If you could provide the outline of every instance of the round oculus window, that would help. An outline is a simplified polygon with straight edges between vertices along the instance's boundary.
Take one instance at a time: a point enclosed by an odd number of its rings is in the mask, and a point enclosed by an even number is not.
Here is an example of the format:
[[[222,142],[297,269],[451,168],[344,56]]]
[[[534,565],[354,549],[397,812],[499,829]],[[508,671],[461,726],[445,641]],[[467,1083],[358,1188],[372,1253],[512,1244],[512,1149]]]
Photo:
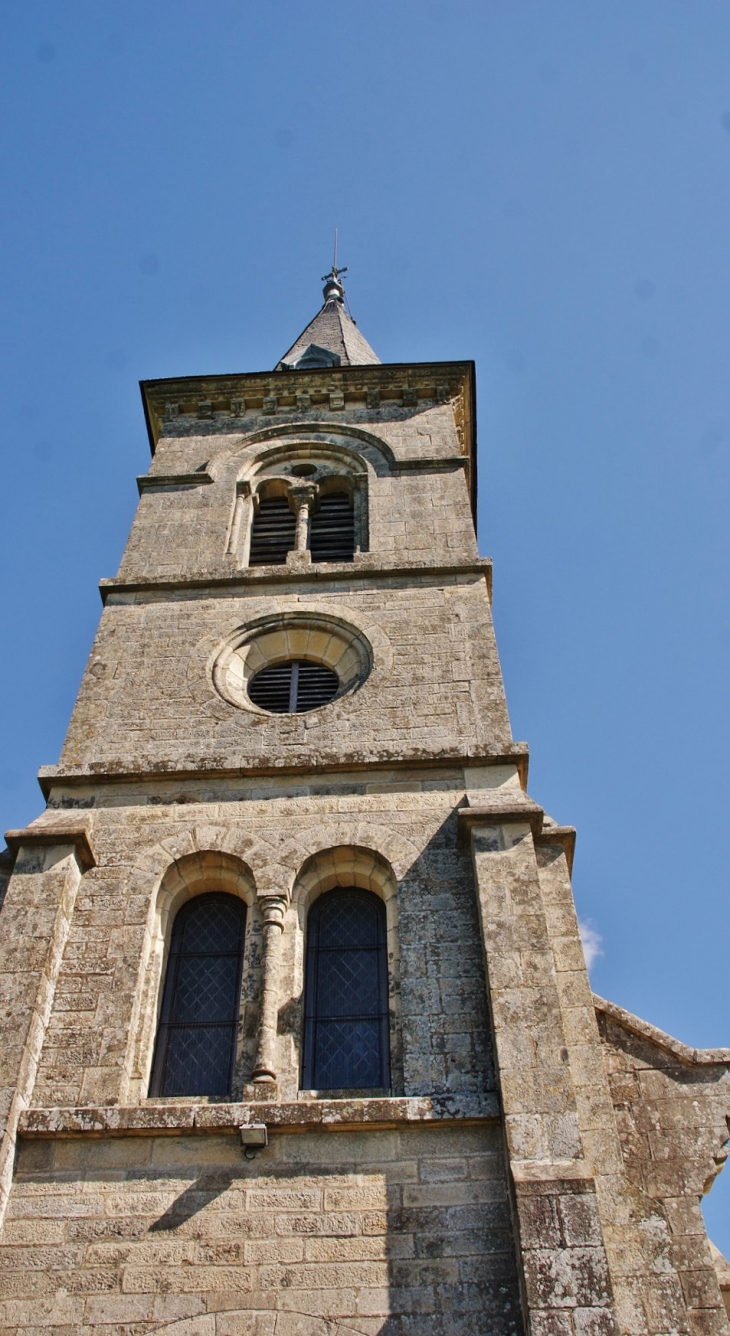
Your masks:
[[[337,673],[325,664],[303,659],[295,659],[268,665],[256,673],[248,682],[248,694],[251,701],[259,708],[272,713],[304,713],[318,708],[332,701],[340,690],[340,680]]]
[[[221,696],[231,704],[257,714],[297,714],[315,710],[355,692],[366,681],[372,666],[372,648],[364,633],[340,619],[319,612],[292,611],[265,617],[235,632],[216,654],[211,664],[213,683]]]

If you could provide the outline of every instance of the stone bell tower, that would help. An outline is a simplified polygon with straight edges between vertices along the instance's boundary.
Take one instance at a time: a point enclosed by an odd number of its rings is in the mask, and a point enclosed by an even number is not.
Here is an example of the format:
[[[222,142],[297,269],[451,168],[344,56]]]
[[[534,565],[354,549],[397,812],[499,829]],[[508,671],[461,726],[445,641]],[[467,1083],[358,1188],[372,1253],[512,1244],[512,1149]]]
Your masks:
[[[118,576],[102,581],[103,613],[59,763],[40,774],[48,807],[27,829],[9,832],[0,870],[7,887],[1,917],[0,1328],[4,1333],[212,1336],[642,1336],[727,1334],[722,1267],[706,1240],[699,1200],[722,1163],[730,1113],[729,1050],[693,1050],[590,993],[569,885],[575,831],[555,824],[527,793],[527,747],[512,740],[490,612],[491,564],[476,552],[474,366],[467,362],[382,365],[346,310],[341,273],[332,269],[320,311],[272,372],[169,379],[141,386],[153,459]]]

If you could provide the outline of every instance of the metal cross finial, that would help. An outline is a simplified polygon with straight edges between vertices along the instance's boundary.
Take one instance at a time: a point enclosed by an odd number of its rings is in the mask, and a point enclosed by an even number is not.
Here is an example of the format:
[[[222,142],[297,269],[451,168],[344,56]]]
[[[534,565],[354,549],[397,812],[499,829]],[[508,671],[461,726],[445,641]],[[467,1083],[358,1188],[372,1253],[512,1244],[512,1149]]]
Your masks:
[[[339,278],[339,275],[346,273],[348,270],[348,266],[337,268],[334,264],[332,268],[326,275],[322,276],[322,282],[333,281],[338,282]]]

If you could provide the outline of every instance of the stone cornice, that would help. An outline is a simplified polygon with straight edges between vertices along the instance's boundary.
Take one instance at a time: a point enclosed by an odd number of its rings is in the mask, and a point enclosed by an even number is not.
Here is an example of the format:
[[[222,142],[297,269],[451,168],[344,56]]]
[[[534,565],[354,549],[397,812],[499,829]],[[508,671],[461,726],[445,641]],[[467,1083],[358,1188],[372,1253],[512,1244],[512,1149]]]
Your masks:
[[[362,401],[372,408],[400,405],[405,409],[417,411],[428,403],[462,400],[457,416],[465,438],[465,453],[472,454],[473,438],[474,363],[470,361],[453,362],[378,364],[299,371],[277,371],[170,378],[140,382],[152,454],[167,422],[186,417],[205,423],[224,418],[244,425],[246,417],[250,425],[252,415],[269,417],[318,406],[340,409]]]

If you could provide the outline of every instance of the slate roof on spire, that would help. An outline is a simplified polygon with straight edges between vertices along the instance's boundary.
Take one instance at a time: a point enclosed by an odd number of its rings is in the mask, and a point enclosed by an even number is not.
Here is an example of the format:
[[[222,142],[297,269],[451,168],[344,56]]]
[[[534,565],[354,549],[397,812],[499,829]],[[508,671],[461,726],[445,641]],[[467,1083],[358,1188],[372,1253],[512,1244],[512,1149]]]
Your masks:
[[[338,276],[343,270],[336,271],[334,267],[332,273],[326,277],[323,293],[325,301],[321,309],[277,365],[276,370],[306,369],[331,365],[356,365],[379,364],[379,359],[357,327],[356,323],[347,312],[344,305],[344,290]]]

